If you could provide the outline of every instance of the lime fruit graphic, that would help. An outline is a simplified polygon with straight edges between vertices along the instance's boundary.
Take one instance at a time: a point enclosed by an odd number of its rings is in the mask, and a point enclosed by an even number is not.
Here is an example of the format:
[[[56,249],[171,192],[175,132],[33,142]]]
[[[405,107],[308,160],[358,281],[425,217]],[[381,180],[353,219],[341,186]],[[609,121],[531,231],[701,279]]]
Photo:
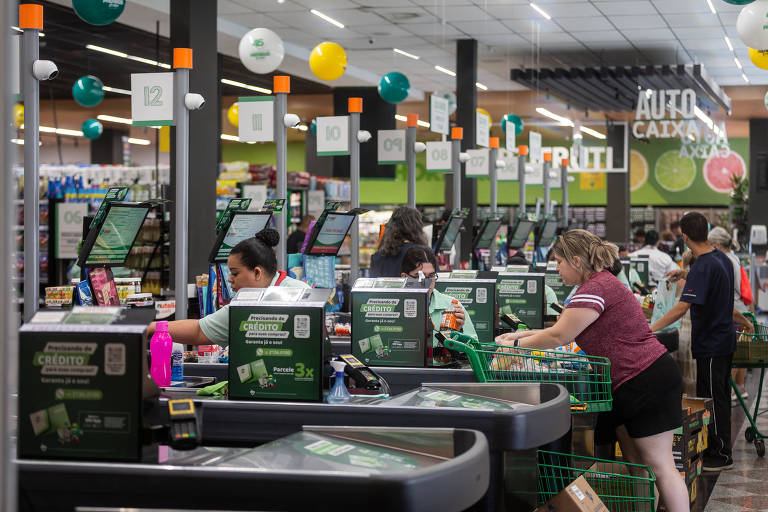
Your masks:
[[[677,192],[685,190],[693,184],[695,178],[696,170],[695,163],[692,158],[679,156],[678,151],[667,151],[660,156],[656,162],[655,167],[655,178],[658,184],[667,191],[673,192]]]
[[[704,164],[703,171],[704,178],[709,188],[718,193],[730,193],[733,187],[732,178],[735,176],[743,177],[746,173],[746,166],[742,157],[737,152],[729,151],[724,155],[721,153],[715,154],[709,157]]]
[[[635,191],[642,187],[647,181],[649,173],[647,161],[643,155],[636,150],[632,150],[630,157],[630,191]]]

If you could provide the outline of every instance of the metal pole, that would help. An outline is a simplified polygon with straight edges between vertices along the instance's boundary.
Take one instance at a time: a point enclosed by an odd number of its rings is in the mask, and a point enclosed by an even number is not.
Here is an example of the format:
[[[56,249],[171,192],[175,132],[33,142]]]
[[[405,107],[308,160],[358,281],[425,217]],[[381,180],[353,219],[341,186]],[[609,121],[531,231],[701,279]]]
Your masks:
[[[451,159],[452,167],[452,198],[451,207],[454,209],[461,209],[461,164],[460,160],[461,146],[461,142],[463,138],[463,129],[460,127],[453,127],[451,135],[452,137],[452,143],[451,147],[452,151]],[[455,253],[455,257],[452,265],[454,269],[461,269],[461,232],[459,232],[454,243]]]
[[[277,254],[278,268],[283,269],[287,268],[287,218],[290,214],[290,200],[287,189],[287,129],[284,123],[284,119],[287,112],[287,95],[290,91],[290,76],[275,76],[273,80],[275,93],[274,114],[274,126],[276,150],[277,198],[286,200],[282,213],[276,216],[278,230],[280,237],[280,241],[277,247]]]
[[[176,149],[175,232],[175,271],[174,275],[175,293],[175,320],[187,319],[188,287],[188,209],[189,187],[189,113],[185,105],[185,97],[189,90],[189,69],[191,68],[192,50],[183,48],[173,48],[173,58],[175,71],[174,88],[174,117],[176,128]],[[184,55],[188,55],[188,63],[184,59]]]
[[[405,153],[407,165],[407,194],[408,206],[412,208],[416,208],[416,180],[415,157],[416,128],[418,120],[418,114],[407,114],[407,126],[405,139],[406,149]]]
[[[561,179],[562,201],[562,213],[561,226],[567,229],[569,224],[568,220],[569,218],[569,210],[568,187],[568,159],[563,159],[561,167]]]
[[[3,338],[0,342],[0,366],[3,370],[0,380],[0,509],[9,511],[18,510],[16,470],[15,462],[16,402],[12,397],[17,391],[18,345],[17,336],[19,320],[14,310],[15,293],[2,293],[0,297],[0,324]],[[12,235],[11,230],[13,215],[13,185],[12,164],[15,151],[11,147],[10,141],[13,132],[10,127],[11,113],[11,72],[5,72],[0,79],[0,162],[2,169],[0,184],[0,268],[7,269],[0,274],[0,286],[6,290],[11,290],[10,276],[7,270],[11,268]],[[7,28],[12,24],[15,2],[3,2],[0,8],[0,26],[6,27],[0,40],[0,62],[12,62],[11,53],[12,42],[11,33]],[[40,21],[42,26],[42,5],[21,6],[21,9],[40,9]],[[31,72],[29,68],[22,75],[22,81],[30,81]],[[19,23],[23,28],[26,23]],[[33,147],[37,148],[36,140]],[[31,68],[31,62],[27,65]]]
[[[543,180],[544,202],[544,216],[551,214],[551,206],[550,195],[551,197],[550,180],[549,175],[551,171],[551,161],[546,160],[543,164]]]
[[[360,130],[360,116],[362,112],[362,98],[348,98],[349,124],[350,177],[351,198],[350,209],[360,208],[360,150],[358,138],[358,133]],[[359,238],[358,221],[356,217],[351,228],[350,235],[351,242],[350,247],[350,282],[354,284],[359,274]]]
[[[518,215],[526,213],[526,177],[525,172],[527,151],[527,147],[521,145],[518,158],[518,172],[519,198]]]
[[[39,190],[39,82],[33,73],[33,64],[39,57],[39,30],[35,28],[24,28],[22,36],[21,53],[21,75],[24,106],[24,235],[24,321],[28,323],[37,311],[40,293],[39,270]]]
[[[499,143],[499,139],[495,137],[491,137],[489,142],[490,146],[489,153],[489,165],[490,187],[490,217],[495,217],[497,214],[497,172],[496,162]],[[496,260],[496,250],[495,235],[494,240],[491,244],[489,251],[489,267],[493,266]]]

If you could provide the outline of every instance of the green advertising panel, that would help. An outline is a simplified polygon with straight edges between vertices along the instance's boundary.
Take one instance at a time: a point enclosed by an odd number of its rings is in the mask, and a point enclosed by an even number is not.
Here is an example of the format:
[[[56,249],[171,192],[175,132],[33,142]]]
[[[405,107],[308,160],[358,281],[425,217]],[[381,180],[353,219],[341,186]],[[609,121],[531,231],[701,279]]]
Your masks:
[[[543,328],[544,300],[545,295],[544,288],[545,273],[499,273],[496,287],[497,299],[499,307],[499,315],[512,313],[522,320],[529,328],[536,329]],[[499,327],[507,327],[504,323]]]
[[[545,276],[545,284],[551,288],[554,292],[560,305],[564,304],[565,300],[572,291],[573,287],[568,285],[565,285],[562,280],[559,273],[556,269],[550,266],[546,269]]]
[[[108,210],[104,221],[100,228],[94,244],[86,261],[86,265],[111,264],[123,264],[127,257],[149,210],[148,206],[134,206],[111,204]]]
[[[142,461],[142,386],[157,388],[147,379],[145,324],[110,326],[95,330],[91,322],[66,321],[67,312],[55,312],[61,315],[51,324],[50,312],[43,312],[20,328],[18,444],[19,454],[21,458],[47,458],[81,460]],[[71,315],[88,316],[78,307]]]
[[[229,365],[229,394],[230,398],[322,401],[322,374],[324,362],[324,309],[321,303],[309,304],[305,302],[293,304],[282,302],[268,304],[269,297],[262,297],[262,303],[234,301],[230,304]],[[279,288],[269,288],[266,290],[282,290]]]
[[[357,282],[351,293],[352,329],[351,345],[353,355],[368,366],[393,366],[422,367],[426,366],[427,341],[432,335],[427,303],[428,289],[407,289],[358,287]]]
[[[496,299],[495,294],[496,278],[488,279],[444,278],[440,277],[435,285],[435,289],[458,300],[466,310],[472,320],[480,342],[487,343],[493,342],[496,322]]]

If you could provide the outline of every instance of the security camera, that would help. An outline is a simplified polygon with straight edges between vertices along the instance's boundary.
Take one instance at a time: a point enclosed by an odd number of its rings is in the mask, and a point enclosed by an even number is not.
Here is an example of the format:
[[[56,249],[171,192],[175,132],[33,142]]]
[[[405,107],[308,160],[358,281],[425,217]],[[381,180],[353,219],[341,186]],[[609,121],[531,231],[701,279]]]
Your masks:
[[[459,161],[462,163],[464,163],[470,160],[470,156],[469,154],[465,152],[461,152],[459,155]]]
[[[506,161],[501,159],[497,159],[499,160],[496,160],[496,168],[498,169],[505,168],[506,166]]]
[[[292,128],[297,127],[301,120],[298,115],[289,113],[284,116],[283,121],[285,128]]]
[[[421,142],[415,142],[414,147],[415,153],[421,153],[425,151],[426,151],[426,144]]]
[[[374,43],[374,39],[371,37],[368,38],[368,43],[371,45],[375,44]]]
[[[369,141],[372,137],[371,133],[368,131],[364,130],[360,130],[357,134],[357,139],[360,144],[365,143]]]
[[[185,106],[188,110],[197,110],[202,109],[205,103],[205,99],[202,95],[195,93],[187,93],[184,98],[184,102]]]
[[[51,80],[55,78],[58,74],[58,69],[55,63],[49,60],[36,60],[33,64],[33,73],[34,77],[38,80]]]

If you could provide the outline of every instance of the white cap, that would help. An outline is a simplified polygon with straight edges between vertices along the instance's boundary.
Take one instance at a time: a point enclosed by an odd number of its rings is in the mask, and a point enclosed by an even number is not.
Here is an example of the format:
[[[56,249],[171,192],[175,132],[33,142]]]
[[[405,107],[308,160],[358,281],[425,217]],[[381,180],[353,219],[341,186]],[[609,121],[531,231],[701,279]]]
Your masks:
[[[335,360],[330,362],[335,372],[343,372],[345,367],[347,363],[343,361]]]

